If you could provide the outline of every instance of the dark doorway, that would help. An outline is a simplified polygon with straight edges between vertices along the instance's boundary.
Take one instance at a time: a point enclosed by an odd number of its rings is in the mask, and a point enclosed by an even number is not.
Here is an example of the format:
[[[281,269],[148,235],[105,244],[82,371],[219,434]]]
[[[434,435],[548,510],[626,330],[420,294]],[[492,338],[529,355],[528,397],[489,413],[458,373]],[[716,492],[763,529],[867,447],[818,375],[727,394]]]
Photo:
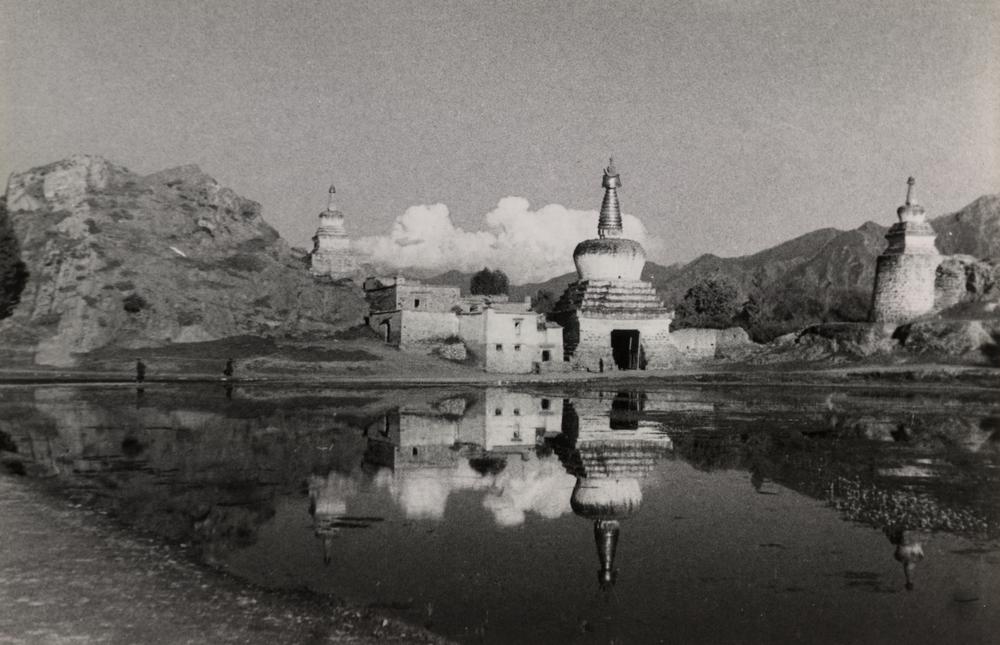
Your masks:
[[[638,368],[639,348],[639,330],[613,330],[610,335],[611,340],[612,354],[616,367],[620,370],[633,370]]]
[[[391,322],[387,320],[382,323],[384,326],[384,339],[387,344],[391,342]]]

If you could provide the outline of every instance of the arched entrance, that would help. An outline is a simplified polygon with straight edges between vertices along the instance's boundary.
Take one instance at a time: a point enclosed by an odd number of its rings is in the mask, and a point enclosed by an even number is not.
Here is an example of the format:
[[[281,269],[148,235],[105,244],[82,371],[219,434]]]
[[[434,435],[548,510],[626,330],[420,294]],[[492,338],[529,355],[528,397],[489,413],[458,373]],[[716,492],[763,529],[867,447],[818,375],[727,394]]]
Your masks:
[[[610,336],[612,352],[612,357],[618,370],[634,370],[639,368],[639,361],[640,335],[638,330],[612,330]]]

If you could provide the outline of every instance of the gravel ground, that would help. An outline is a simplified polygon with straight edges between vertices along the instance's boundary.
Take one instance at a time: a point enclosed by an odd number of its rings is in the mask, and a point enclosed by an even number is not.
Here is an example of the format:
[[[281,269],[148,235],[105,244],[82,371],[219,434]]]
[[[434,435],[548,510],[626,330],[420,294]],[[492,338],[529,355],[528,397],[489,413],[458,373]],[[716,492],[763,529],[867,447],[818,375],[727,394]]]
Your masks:
[[[444,641],[427,632],[369,610],[349,607],[332,598],[306,593],[268,591],[190,562],[175,548],[130,535],[107,518],[54,497],[35,482],[0,473],[0,643],[251,643],[354,643],[399,642],[440,643]]]

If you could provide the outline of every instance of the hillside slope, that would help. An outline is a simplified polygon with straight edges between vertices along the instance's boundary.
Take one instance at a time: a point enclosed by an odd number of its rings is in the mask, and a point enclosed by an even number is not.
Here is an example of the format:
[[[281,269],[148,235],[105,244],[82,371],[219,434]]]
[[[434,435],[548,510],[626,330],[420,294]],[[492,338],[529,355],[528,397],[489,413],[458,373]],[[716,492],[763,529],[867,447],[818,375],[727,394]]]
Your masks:
[[[260,205],[225,188],[195,166],[183,166],[143,177],[99,157],[78,156],[11,176],[6,193],[6,209],[0,212],[0,227],[9,226],[17,238],[29,278],[11,315],[0,322],[0,349],[11,359],[32,360],[38,364],[73,365],[78,354],[103,346],[142,347],[174,342],[205,341],[246,334],[284,336],[335,330],[359,323],[363,315],[365,302],[354,288],[313,281],[302,261],[262,217]]]

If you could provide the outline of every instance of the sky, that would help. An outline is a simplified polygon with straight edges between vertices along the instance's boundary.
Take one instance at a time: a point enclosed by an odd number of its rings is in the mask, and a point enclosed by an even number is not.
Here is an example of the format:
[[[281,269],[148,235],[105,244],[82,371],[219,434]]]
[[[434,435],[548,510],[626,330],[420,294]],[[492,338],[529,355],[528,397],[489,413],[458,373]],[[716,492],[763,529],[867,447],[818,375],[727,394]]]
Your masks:
[[[755,252],[820,227],[855,228],[869,219],[890,225],[910,174],[917,178],[917,196],[932,215],[955,211],[983,194],[1000,192],[1000,3],[993,0],[710,0],[675,2],[388,2],[0,0],[0,171],[6,175],[80,153],[101,155],[143,174],[192,162],[238,193],[262,203],[265,217],[294,246],[309,246],[331,182],[357,246],[384,259],[466,270],[488,263],[507,269],[514,281],[547,278],[572,269],[572,246],[596,232],[601,172],[611,154],[622,177],[626,232],[646,244],[650,258],[666,265],[709,253],[730,257]]]

